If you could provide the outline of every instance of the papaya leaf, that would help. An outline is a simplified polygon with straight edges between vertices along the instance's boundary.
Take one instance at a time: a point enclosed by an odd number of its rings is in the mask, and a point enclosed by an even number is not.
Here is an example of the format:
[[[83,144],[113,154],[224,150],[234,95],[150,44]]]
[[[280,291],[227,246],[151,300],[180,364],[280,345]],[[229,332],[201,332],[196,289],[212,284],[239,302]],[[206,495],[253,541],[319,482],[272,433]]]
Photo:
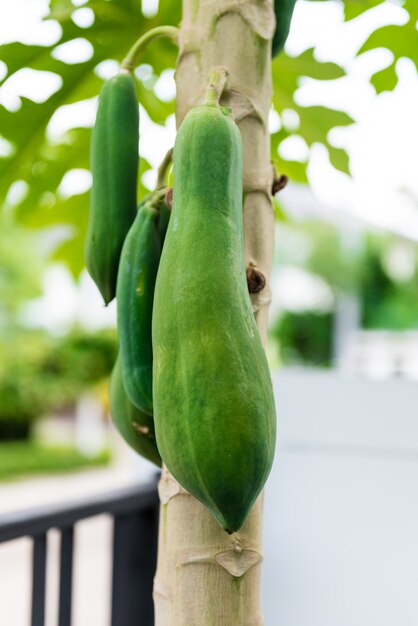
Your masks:
[[[59,185],[63,177],[76,161],[78,168],[89,169],[89,159],[90,129],[81,128],[70,130],[62,143],[44,148],[35,165],[28,180],[29,190],[28,194],[16,210],[18,219],[31,228],[42,228],[61,225],[70,227],[68,237],[58,245],[54,252],[53,258],[57,260],[64,260],[76,278],[84,267],[84,245],[87,227],[90,191],[68,197],[62,197],[58,190]],[[150,168],[149,163],[141,157],[140,170],[138,181],[138,197],[143,196],[148,191],[141,182],[142,174]],[[48,182],[48,189],[45,184],[45,177]]]
[[[418,3],[414,0],[408,0],[403,4],[403,8],[409,13],[409,18],[405,24],[401,25],[386,25],[372,32],[368,38],[359,49],[357,55],[376,48],[387,48],[394,54],[394,65],[399,58],[406,57],[411,59],[418,69],[417,23],[418,19]],[[371,81],[376,88],[378,92],[386,90],[393,90],[396,86],[398,81],[394,67],[390,67],[379,71],[372,77]]]
[[[349,174],[350,169],[349,164],[349,157],[345,150],[328,145],[328,149],[330,161],[333,166],[338,170]]]
[[[369,9],[382,3],[386,0],[351,0],[344,3],[344,17],[345,21],[351,20],[357,17]]]
[[[286,175],[291,182],[298,183],[307,184],[308,182],[306,170],[307,166],[307,162],[291,161],[287,161],[278,155],[273,157],[273,162],[278,173]]]
[[[282,53],[273,59],[273,81],[275,85],[281,83],[283,76],[292,77],[294,86],[296,87],[299,76],[306,76],[320,80],[327,80],[339,78],[345,75],[345,71],[338,65],[332,62],[320,62],[314,57],[314,48],[309,48],[296,57],[292,57]]]
[[[390,91],[394,89],[398,81],[398,77],[396,71],[394,62],[389,65],[389,66],[380,71],[375,73],[371,78],[371,82],[375,89],[378,94],[384,91]]]
[[[11,112],[0,106],[0,126],[4,129],[3,134],[6,139],[15,145],[16,149],[11,155],[0,162],[0,196],[4,197],[9,187],[15,180],[28,178],[33,162],[33,155],[37,153],[45,140],[45,129],[53,113],[62,105],[77,100],[80,93],[86,94],[85,81],[98,80],[92,72],[95,64],[94,60],[79,64],[71,65],[66,65],[58,61],[53,60],[56,67],[60,67],[60,74],[63,80],[62,88],[43,103],[36,103],[26,98],[21,98],[21,108],[15,112]]]
[[[107,59],[121,60],[135,40],[146,30],[159,24],[159,15],[151,20],[144,19],[137,2],[126,2],[119,0],[110,3],[106,1],[88,2],[82,6],[91,8],[95,13],[95,20],[92,26],[87,29],[80,28],[71,19],[72,12],[77,9],[70,2],[62,1],[52,3],[54,16],[60,20],[62,34],[58,42],[52,47],[26,46],[20,43],[16,43],[5,46],[4,60],[8,68],[7,78],[23,66],[53,72],[60,76],[63,82],[61,89],[43,103],[35,103],[26,98],[21,98],[22,106],[18,111],[12,113],[0,106],[0,125],[4,130],[3,135],[15,148],[12,154],[0,161],[0,195],[4,198],[10,186],[14,181],[28,177],[34,155],[45,142],[45,129],[54,112],[61,106],[98,95],[102,82],[93,71],[98,64]],[[57,46],[81,37],[88,40],[94,48],[94,56],[86,62],[71,65],[53,58],[50,54]],[[140,91],[145,101],[144,105],[153,120],[162,124],[174,109],[174,103],[162,103],[153,93],[148,92],[141,86]],[[158,54],[150,51],[144,59],[159,67],[160,71],[169,67],[174,67],[175,59],[175,48],[171,43],[162,41],[163,45],[158,47]],[[163,15],[168,18],[167,7],[164,7]],[[178,15],[178,11],[172,11],[172,17]]]
[[[417,33],[415,25],[411,17],[407,25],[402,26],[396,25],[387,25],[373,32],[359,50],[358,54],[373,49],[381,47],[391,50],[397,59],[401,57],[407,57],[413,60],[418,67],[418,58]],[[407,28],[408,24],[411,27]]]
[[[322,106],[311,106],[307,107],[295,107],[300,116],[300,125],[298,132],[305,140],[309,146],[316,142],[322,143],[328,146],[327,135],[332,128],[349,125],[353,122],[352,118],[345,112],[328,109]]]
[[[70,270],[74,277],[78,277],[85,265],[84,256],[85,234],[87,229],[88,217],[88,212],[87,210],[89,193],[79,194],[58,202],[54,210],[54,225],[58,222],[71,224],[71,235],[56,248],[53,254],[53,259],[60,261],[64,261]]]
[[[28,184],[28,194],[16,208],[16,212],[20,220],[32,226],[42,226],[54,223],[54,218],[53,214],[58,188],[65,174],[72,169],[89,169],[89,161],[90,129],[78,128],[70,131],[63,137],[61,142],[57,144],[44,144],[34,158],[34,162],[26,180]],[[68,217],[64,222],[68,224],[71,220]]]
[[[78,27],[72,15],[80,8],[68,0],[50,0],[50,13],[46,19],[57,20],[62,31],[57,41],[49,46],[29,45],[16,42],[2,46],[2,60],[7,68],[7,74],[0,82],[0,87],[15,73],[23,68],[53,72],[62,78],[62,86],[44,102],[38,103],[22,96],[20,109],[12,112],[0,105],[0,125],[4,137],[14,147],[9,155],[0,158],[0,196],[5,197],[10,186],[19,179],[28,183],[28,193],[14,210],[20,220],[34,227],[48,227],[58,223],[72,226],[71,237],[56,250],[58,258],[66,259],[76,276],[83,264],[83,251],[89,191],[65,199],[60,195],[59,186],[66,173],[73,169],[89,169],[90,128],[75,128],[53,142],[45,133],[51,117],[60,107],[95,97],[100,91],[102,81],[95,68],[105,60],[121,61],[132,44],[147,30],[163,24],[178,25],[181,18],[181,2],[174,0],[161,1],[155,17],[143,16],[140,0],[89,0],[81,6],[93,10],[95,21],[87,28]],[[344,70],[334,63],[321,63],[315,58],[313,49],[308,49],[295,58],[282,52],[273,62],[274,106],[279,115],[286,109],[293,109],[301,120],[296,132],[303,137],[309,147],[316,142],[324,143],[334,166],[344,171],[348,170],[348,158],[344,151],[329,144],[328,135],[332,127],[350,124],[352,120],[344,113],[321,107],[302,107],[295,102],[294,96],[303,75],[318,81],[334,80],[344,75]],[[411,39],[416,37],[415,24],[418,3],[414,0],[407,0],[403,5],[412,17],[406,25],[381,28],[371,35],[359,52],[382,46],[392,49],[396,60],[401,56],[408,56],[417,62],[417,50]],[[140,62],[151,66],[154,79],[165,70],[175,67],[176,49],[170,40],[161,39],[146,50]],[[152,120],[161,125],[174,112],[175,102],[161,102],[147,82],[138,80],[138,98]],[[306,171],[307,163],[284,160],[278,153],[279,143],[295,132],[283,127],[271,140],[272,157],[279,172],[287,174],[294,182],[307,182]],[[69,64],[54,58],[56,47],[77,39],[87,40],[92,46],[93,56],[81,63]],[[344,0],[345,19],[352,19],[379,4],[382,0]],[[373,76],[373,83],[378,91],[394,85],[396,77],[391,66]],[[141,174],[150,166],[141,159]],[[145,193],[139,181],[139,194]]]
[[[297,131],[310,147],[315,141],[323,144],[329,149],[331,161],[336,168],[344,172],[349,172],[348,157],[343,150],[334,148],[328,143],[328,132],[336,126],[345,126],[354,122],[352,118],[344,112],[328,109],[322,106],[303,107],[294,101],[294,94],[298,87],[302,75],[320,81],[334,80],[345,75],[344,69],[334,63],[321,63],[315,59],[313,49],[309,49],[297,57],[290,57],[285,54],[279,55],[273,64],[273,101],[274,107],[279,114],[285,109],[292,109],[298,114],[300,122]],[[289,167],[294,176],[288,175],[296,182],[306,182],[306,163],[293,162]],[[277,159],[277,151],[279,142],[291,135],[282,129],[279,133],[272,135],[271,143],[272,155],[273,160]],[[283,163],[283,171],[286,172],[286,165]]]
[[[1,45],[1,61],[7,65],[7,72],[4,77],[0,80],[0,86],[11,76],[22,68],[27,67],[37,69],[44,69],[44,64],[49,57],[53,46],[27,45],[17,42]]]

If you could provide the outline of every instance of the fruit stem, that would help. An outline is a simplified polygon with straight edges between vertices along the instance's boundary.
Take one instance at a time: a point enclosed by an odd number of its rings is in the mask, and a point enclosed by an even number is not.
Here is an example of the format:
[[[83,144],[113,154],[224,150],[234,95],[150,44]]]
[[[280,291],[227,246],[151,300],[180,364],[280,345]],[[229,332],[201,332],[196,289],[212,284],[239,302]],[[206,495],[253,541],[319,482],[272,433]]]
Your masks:
[[[152,194],[150,198],[145,202],[143,206],[150,208],[153,208],[158,211],[160,202],[164,199],[166,191],[166,189],[156,189]]]
[[[205,98],[205,104],[213,105],[214,104],[219,104],[219,102],[226,85],[228,77],[228,70],[222,66],[212,68],[209,74],[209,81],[206,89]]]
[[[159,26],[148,31],[138,39],[129,51],[123,60],[121,65],[121,69],[132,73],[136,66],[140,55],[146,48],[150,42],[159,37],[169,37],[176,45],[178,41],[178,35],[179,29],[172,26]]]
[[[170,148],[166,154],[158,169],[158,175],[157,180],[156,189],[159,189],[165,187],[165,179],[168,169],[172,162],[173,152],[173,148]]]

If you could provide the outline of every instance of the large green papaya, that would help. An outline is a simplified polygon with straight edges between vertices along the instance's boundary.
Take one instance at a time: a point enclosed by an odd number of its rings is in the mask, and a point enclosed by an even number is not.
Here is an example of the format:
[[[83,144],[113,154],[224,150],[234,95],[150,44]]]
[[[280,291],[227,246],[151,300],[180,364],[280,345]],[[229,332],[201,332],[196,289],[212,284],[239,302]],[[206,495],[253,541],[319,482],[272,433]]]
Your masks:
[[[242,214],[243,173],[241,136],[228,111],[218,105],[206,104],[190,109],[179,130],[174,149],[173,206],[157,277],[152,328],[154,359],[154,419],[158,449],[169,470],[184,488],[205,504],[221,526],[229,532],[237,531],[241,526],[263,486],[271,468],[275,443],[275,410],[270,374],[251,306],[247,288],[244,258]]]
[[[151,416],[141,411],[131,403],[127,395],[123,384],[120,365],[120,359],[118,358],[114,366],[110,380],[109,391],[109,401],[112,420],[116,428],[125,441],[139,454],[157,465],[161,467],[161,459],[156,445],[153,420]]]
[[[129,398],[138,408],[150,414],[153,412],[152,388],[152,365],[153,357],[151,331],[154,290],[161,249],[157,225],[159,216],[158,206],[162,191],[153,193],[144,203],[139,205],[137,215],[127,235],[123,246],[120,260],[117,284],[117,308],[120,356],[124,385]]]
[[[274,0],[274,8],[276,20],[276,28],[272,43],[272,57],[276,56],[283,48],[289,33],[291,21],[296,0]]]
[[[85,255],[87,269],[100,291],[107,305],[115,296],[118,267],[123,241],[137,213],[136,199],[137,179],[139,160],[138,150],[139,128],[139,115],[134,80],[130,73],[122,72],[105,82],[100,94],[96,121],[92,132],[91,155],[91,168],[93,179]]]

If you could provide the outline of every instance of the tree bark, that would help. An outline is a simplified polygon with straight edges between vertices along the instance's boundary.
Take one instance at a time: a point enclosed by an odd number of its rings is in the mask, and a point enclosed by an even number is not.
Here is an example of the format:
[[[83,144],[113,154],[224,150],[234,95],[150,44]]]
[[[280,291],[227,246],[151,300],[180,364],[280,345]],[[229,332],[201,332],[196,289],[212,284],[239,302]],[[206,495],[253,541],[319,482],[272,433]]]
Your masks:
[[[179,55],[176,72],[177,94],[177,123],[178,127],[190,107],[203,101],[210,69],[216,66],[225,66],[229,73],[227,87],[221,102],[231,107],[242,134],[244,151],[244,215],[245,260],[247,267],[255,266],[266,278],[266,284],[259,292],[250,295],[263,343],[266,341],[268,308],[271,293],[269,283],[274,248],[274,213],[271,200],[272,170],[270,162],[270,140],[268,130],[268,116],[271,100],[271,42],[275,25],[272,0],[183,0],[183,20],[180,28]],[[219,527],[205,507],[186,492],[164,468],[159,487],[161,506],[158,559],[154,588],[156,626],[261,626],[263,621],[260,603],[262,500],[260,496],[242,529],[230,536]]]

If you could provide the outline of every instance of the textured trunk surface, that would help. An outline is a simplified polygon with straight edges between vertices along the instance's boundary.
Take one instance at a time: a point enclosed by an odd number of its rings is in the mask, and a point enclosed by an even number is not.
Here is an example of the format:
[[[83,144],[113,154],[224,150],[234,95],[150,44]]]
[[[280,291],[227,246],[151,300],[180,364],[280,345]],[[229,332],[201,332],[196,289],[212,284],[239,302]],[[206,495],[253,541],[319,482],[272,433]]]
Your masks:
[[[268,118],[271,99],[271,40],[274,29],[273,0],[183,0],[183,19],[180,31],[180,48],[176,74],[177,90],[177,126],[190,107],[203,101],[209,70],[215,66],[225,66],[230,73],[223,103],[231,107],[242,134],[244,149],[244,223],[246,263],[255,265],[267,279],[267,284],[259,293],[252,295],[252,301],[263,342],[266,338],[268,308],[270,297],[269,278],[273,254],[274,215],[270,193],[272,180]],[[230,536],[220,528],[203,505],[183,490],[170,474],[164,469],[159,488],[161,503],[158,562],[154,588],[156,626],[261,626],[263,622],[260,599],[262,496],[257,502],[242,529]]]

